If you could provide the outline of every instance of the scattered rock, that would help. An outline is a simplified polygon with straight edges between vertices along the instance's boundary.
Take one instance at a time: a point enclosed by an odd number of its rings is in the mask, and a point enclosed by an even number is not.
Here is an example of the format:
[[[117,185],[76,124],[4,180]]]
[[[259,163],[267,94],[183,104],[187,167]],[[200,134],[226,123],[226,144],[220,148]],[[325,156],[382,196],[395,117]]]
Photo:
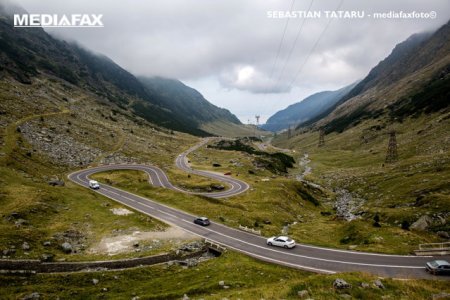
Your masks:
[[[14,223],[16,227],[20,227],[24,225],[27,225],[28,223],[28,221],[24,219],[20,218],[16,221],[14,222],[16,223]]]
[[[344,189],[337,189],[336,194],[336,201],[334,205],[336,212],[336,217],[343,220],[350,221],[357,219],[359,217],[357,212],[362,206],[365,201],[364,199],[358,197],[353,195],[348,191]]]
[[[230,287],[231,286],[224,285],[223,288],[225,289],[229,289]]]
[[[182,266],[193,267],[198,265],[198,260],[194,258],[189,258],[191,259],[187,259],[182,261],[177,262]]]
[[[99,283],[99,280],[94,278],[93,280],[92,278],[92,282],[95,286],[96,285]]]
[[[374,286],[379,288],[381,289],[385,289],[385,287],[381,281],[381,280],[378,279],[374,281]]]
[[[72,245],[70,243],[66,242],[65,242],[62,244],[61,245],[62,250],[66,253],[71,253],[73,249]]]
[[[29,250],[30,250],[30,245],[26,242],[25,241],[22,245],[22,249],[26,251]]]
[[[52,186],[65,186],[65,182],[62,180],[57,179],[53,179],[49,181],[48,180],[48,184]]]
[[[337,279],[333,282],[333,287],[336,289],[346,289],[351,288],[351,285],[344,280],[339,278]]]
[[[350,250],[355,250],[357,247],[357,245],[349,245],[348,248]]]
[[[114,208],[109,210],[115,215],[119,215],[124,216],[128,215],[133,214],[133,212],[127,209],[123,208]]]
[[[345,299],[352,299],[352,296],[348,294],[342,294],[341,293],[340,298]]]
[[[299,290],[297,294],[300,298],[304,298],[308,297],[309,293],[308,290],[301,290],[300,292]]]
[[[102,292],[107,292],[108,290],[106,287],[102,289]]]
[[[219,286],[224,286],[225,284],[226,283],[222,280],[223,281],[219,281]]]
[[[53,254],[45,253],[41,255],[41,260],[45,262],[49,262],[53,261],[54,257],[54,255]]]
[[[410,226],[410,229],[414,230],[423,231],[427,229],[432,223],[432,218],[427,215],[424,215],[422,216]]]
[[[40,299],[40,294],[36,292],[32,292],[34,293],[29,294],[22,298],[24,300]]]
[[[44,241],[43,244],[43,246],[50,246],[51,244],[51,242],[49,241]]]
[[[363,282],[359,285],[363,288],[368,288],[371,286],[367,283]]]
[[[187,294],[184,294],[182,300],[190,300],[190,299]]]
[[[442,231],[438,231],[437,234],[439,237],[447,239],[450,239],[450,236],[448,232]]]

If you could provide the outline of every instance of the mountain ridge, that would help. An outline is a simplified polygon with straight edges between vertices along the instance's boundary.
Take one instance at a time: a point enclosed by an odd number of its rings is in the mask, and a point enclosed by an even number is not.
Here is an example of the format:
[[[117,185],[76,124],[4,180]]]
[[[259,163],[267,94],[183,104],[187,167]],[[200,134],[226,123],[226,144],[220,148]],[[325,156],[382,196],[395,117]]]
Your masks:
[[[341,132],[346,129],[366,118],[376,118],[382,115],[389,115],[394,119],[403,117],[398,113],[401,107],[409,106],[409,112],[417,111],[434,111],[444,108],[449,104],[444,100],[449,92],[446,87],[449,79],[450,61],[450,22],[448,22],[433,33],[425,33],[413,35],[404,41],[396,45],[389,56],[382,60],[370,71],[366,77],[345,96],[333,106],[321,114],[301,125],[301,127],[323,127],[327,133],[334,131]],[[430,86],[438,83],[438,88],[442,93],[438,96],[429,95],[430,99],[418,101],[416,96],[421,93]],[[417,100],[411,103],[411,99]]]
[[[273,131],[277,131],[288,128],[290,126],[297,126],[311,119],[325,111],[332,106],[348,93],[358,82],[357,81],[349,85],[334,91],[324,91],[315,93],[305,98],[299,102],[289,105],[288,107],[273,114],[262,127],[264,129]]]
[[[189,94],[198,101],[182,101],[168,97],[163,93],[174,95],[173,91],[164,90],[160,85],[157,90],[144,85],[140,80],[106,56],[101,54],[97,54],[78,45],[54,38],[41,28],[14,28],[10,12],[0,5],[0,77],[4,78],[8,74],[23,84],[32,84],[32,79],[41,74],[47,74],[61,79],[69,83],[83,88],[103,99],[111,102],[126,110],[130,111],[152,123],[175,130],[201,136],[215,135],[200,128],[202,124],[214,121],[230,122],[234,125],[241,125],[240,121],[227,110],[217,107],[206,100],[200,93],[196,94],[195,90],[184,85],[175,87],[177,91],[185,96]],[[166,85],[166,89],[174,88],[174,84]],[[180,92],[184,87],[184,91]]]

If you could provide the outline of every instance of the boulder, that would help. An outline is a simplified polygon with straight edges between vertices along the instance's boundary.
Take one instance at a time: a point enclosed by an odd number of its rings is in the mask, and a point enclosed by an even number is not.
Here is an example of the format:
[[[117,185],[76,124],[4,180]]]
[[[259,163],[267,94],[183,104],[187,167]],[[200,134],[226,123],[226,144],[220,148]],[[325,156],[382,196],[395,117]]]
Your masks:
[[[65,184],[65,182],[63,180],[53,179],[49,181],[48,180],[48,184],[52,186],[64,186]]]
[[[381,280],[378,279],[374,281],[374,286],[379,288],[381,289],[385,289],[385,287],[381,281]]]
[[[41,255],[41,261],[45,262],[49,262],[53,261],[54,257],[54,255],[53,254],[45,253]]]
[[[337,279],[333,282],[333,287],[336,289],[346,289],[351,288],[351,284],[348,283],[344,280],[339,278]]]
[[[184,294],[182,300],[190,300],[190,299],[187,294]]]
[[[94,278],[93,280],[92,278],[92,282],[95,286],[96,285],[99,283],[99,280]]]
[[[66,253],[71,253],[73,249],[72,245],[70,243],[66,242],[65,242],[62,244],[61,245],[62,250]]]
[[[427,229],[432,223],[432,219],[431,217],[427,215],[424,215],[422,216],[410,226],[410,229],[414,230],[423,231]]]
[[[297,294],[300,298],[304,298],[308,297],[309,293],[308,290],[301,290],[300,292],[299,290]]]
[[[224,286],[225,284],[226,283],[222,280],[223,281],[219,281],[219,286]]]
[[[30,245],[26,242],[25,241],[22,245],[22,249],[26,251],[29,250],[30,250]]]
[[[450,239],[450,236],[448,232],[444,231],[438,231],[437,234],[439,237],[447,239]]]
[[[23,300],[27,300],[40,299],[40,294],[36,292],[32,292],[34,293],[29,294],[22,298]]]

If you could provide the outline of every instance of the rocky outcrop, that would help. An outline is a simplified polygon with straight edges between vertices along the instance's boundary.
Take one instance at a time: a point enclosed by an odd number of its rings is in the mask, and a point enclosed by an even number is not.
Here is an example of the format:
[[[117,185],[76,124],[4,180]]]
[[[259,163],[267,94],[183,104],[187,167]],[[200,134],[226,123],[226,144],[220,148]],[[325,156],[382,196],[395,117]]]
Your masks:
[[[67,165],[72,167],[79,166],[86,166],[92,162],[101,154],[101,150],[82,143],[76,140],[71,136],[57,131],[57,130],[50,128],[44,128],[37,125],[36,122],[31,121],[25,123],[20,126],[20,131],[29,144],[31,144],[36,151],[43,154],[51,159],[53,163],[61,165]]]
[[[423,231],[427,229],[432,223],[433,221],[431,217],[427,215],[423,215],[415,222],[410,226],[410,229],[415,230]]]
[[[337,218],[342,219],[347,221],[351,221],[358,218],[357,213],[365,201],[364,199],[358,197],[353,195],[348,191],[344,189],[338,189],[336,192],[336,201],[334,206],[336,213]]]
[[[347,289],[351,288],[351,284],[348,283],[344,280],[339,278],[337,279],[333,282],[333,287],[336,289]]]

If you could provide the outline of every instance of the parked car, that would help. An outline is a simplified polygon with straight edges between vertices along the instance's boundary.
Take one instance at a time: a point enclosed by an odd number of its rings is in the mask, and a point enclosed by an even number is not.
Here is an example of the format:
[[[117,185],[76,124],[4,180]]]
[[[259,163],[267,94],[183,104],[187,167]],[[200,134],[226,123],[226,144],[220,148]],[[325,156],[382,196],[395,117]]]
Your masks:
[[[89,183],[89,187],[93,189],[99,189],[100,187],[100,186],[98,182],[94,180],[90,180]]]
[[[268,238],[267,241],[267,245],[272,246],[277,246],[287,248],[291,248],[295,247],[295,241],[292,239],[286,236],[273,236],[275,237]]]
[[[444,260],[435,260],[426,263],[426,271],[434,275],[450,275],[450,263]]]
[[[202,226],[206,226],[210,225],[210,222],[208,218],[204,217],[199,217],[194,220],[194,223]]]

